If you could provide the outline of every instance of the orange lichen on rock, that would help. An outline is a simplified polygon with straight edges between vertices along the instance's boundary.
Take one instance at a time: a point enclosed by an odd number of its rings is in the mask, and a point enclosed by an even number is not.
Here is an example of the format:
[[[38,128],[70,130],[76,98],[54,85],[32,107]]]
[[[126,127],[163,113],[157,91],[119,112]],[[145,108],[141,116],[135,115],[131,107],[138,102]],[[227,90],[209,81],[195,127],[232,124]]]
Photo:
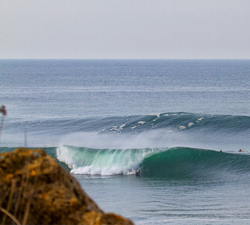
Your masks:
[[[110,224],[129,225],[133,224],[131,221],[115,214],[105,214],[98,206],[81,188],[77,180],[64,169],[51,157],[42,150],[38,149],[31,149],[19,148],[10,153],[0,153],[0,208],[6,210],[22,224],[74,224],[93,225]],[[9,224],[13,222],[9,216],[0,211],[0,224],[4,223]]]
[[[113,224],[120,225],[130,225],[131,223],[132,222],[118,215],[110,213],[104,214],[99,213],[95,212],[91,211],[93,212],[86,213],[84,216],[84,223],[82,224],[100,225],[109,225]]]

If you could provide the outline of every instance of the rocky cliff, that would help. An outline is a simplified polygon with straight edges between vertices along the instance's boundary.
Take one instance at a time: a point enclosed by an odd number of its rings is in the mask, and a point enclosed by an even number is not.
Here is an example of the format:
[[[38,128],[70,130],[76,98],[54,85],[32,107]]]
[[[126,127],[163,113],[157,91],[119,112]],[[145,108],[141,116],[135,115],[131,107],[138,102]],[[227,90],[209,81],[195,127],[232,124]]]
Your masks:
[[[42,150],[38,149],[31,149],[19,148],[10,153],[0,153],[0,224],[49,224],[74,224],[93,225],[110,224],[129,225],[133,224],[131,221],[113,213],[104,213],[92,199],[83,191],[75,178],[71,176],[68,172],[58,165],[56,161]]]

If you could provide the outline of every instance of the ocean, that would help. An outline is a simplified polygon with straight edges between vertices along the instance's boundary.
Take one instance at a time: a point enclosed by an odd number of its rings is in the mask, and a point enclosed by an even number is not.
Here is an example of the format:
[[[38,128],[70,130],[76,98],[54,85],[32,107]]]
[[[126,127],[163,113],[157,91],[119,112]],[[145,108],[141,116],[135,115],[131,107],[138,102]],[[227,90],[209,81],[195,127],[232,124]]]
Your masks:
[[[11,151],[17,147],[36,147],[43,148],[77,179],[89,196],[106,212],[113,212],[131,219],[136,225],[147,224],[250,224],[250,60],[0,60],[0,105],[6,105],[7,115],[4,119],[0,142],[0,152]],[[141,171],[139,176],[135,175],[137,170]]]

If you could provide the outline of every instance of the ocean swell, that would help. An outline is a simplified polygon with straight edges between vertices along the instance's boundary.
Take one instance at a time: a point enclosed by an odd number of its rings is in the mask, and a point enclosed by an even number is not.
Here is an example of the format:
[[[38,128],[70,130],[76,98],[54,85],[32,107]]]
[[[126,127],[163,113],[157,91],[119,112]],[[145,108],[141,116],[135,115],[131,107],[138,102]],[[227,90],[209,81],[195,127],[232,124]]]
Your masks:
[[[113,117],[97,117],[81,119],[74,118],[56,119],[43,119],[18,122],[15,120],[10,120],[8,124],[5,125],[5,129],[18,128],[22,130],[27,128],[31,131],[36,131],[39,126],[39,132],[48,131],[54,132],[56,131],[62,134],[68,134],[74,132],[87,132],[110,133],[132,133],[143,132],[158,129],[166,129],[172,131],[192,131],[190,130],[230,133],[242,132],[250,130],[250,116],[221,115],[201,114],[178,112],[176,113],[159,113],[144,115],[121,116]]]

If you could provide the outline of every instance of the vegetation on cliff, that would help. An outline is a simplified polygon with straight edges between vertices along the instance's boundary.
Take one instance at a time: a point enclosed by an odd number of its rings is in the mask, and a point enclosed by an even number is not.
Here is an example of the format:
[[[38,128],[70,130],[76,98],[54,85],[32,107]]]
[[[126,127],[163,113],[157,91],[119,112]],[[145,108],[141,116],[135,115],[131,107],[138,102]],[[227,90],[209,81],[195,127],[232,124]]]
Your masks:
[[[133,224],[131,221],[113,213],[104,213],[92,199],[86,195],[75,178],[64,169],[51,157],[42,150],[38,149],[30,149],[20,148],[10,152],[0,153],[0,225],[7,224],[75,224],[92,225],[111,224],[128,225]]]

